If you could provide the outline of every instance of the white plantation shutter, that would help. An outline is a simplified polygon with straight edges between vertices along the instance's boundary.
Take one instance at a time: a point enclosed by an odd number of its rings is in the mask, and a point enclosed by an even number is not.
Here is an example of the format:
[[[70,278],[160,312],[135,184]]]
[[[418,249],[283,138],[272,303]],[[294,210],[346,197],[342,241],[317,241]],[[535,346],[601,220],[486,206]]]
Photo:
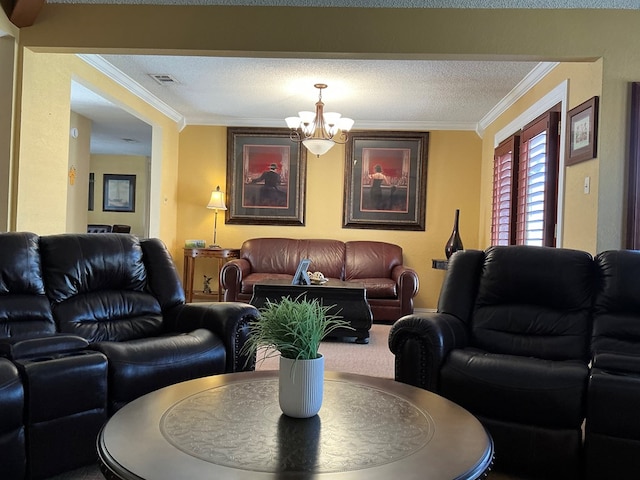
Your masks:
[[[516,210],[516,244],[523,245],[548,246],[555,246],[555,231],[557,200],[558,144],[558,112],[548,112],[523,129],[520,146],[520,157],[518,171],[518,190]]]
[[[519,155],[519,136],[514,135],[501,143],[496,149],[494,153],[493,198],[493,205],[491,235],[491,245],[509,245],[515,243],[515,204],[517,197],[517,175]]]
[[[493,198],[491,232],[491,245],[517,245],[555,246],[555,231],[557,212],[559,129],[558,121],[560,103],[549,111],[526,126],[517,134],[504,140],[494,151],[493,189]]]

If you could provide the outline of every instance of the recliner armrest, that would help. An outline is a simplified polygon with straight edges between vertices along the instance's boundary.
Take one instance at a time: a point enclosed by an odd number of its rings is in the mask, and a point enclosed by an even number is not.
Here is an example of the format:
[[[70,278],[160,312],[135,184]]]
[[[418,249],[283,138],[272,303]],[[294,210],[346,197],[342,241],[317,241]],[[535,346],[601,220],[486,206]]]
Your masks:
[[[592,366],[593,369],[600,369],[611,373],[628,374],[635,374],[640,375],[640,356],[605,352],[603,353],[598,353],[593,357]]]
[[[0,356],[15,360],[57,354],[85,349],[89,346],[89,342],[85,339],[76,335],[62,334],[57,334],[43,337],[27,338],[20,340],[15,340],[5,339],[0,342]]]
[[[395,356],[395,380],[436,392],[438,387],[439,370],[445,358],[452,349],[465,347],[468,342],[467,326],[455,316],[444,313],[435,312],[423,314],[412,314],[401,318],[393,324],[389,336],[389,348]]]
[[[189,332],[199,328],[204,328],[213,332],[224,342],[227,352],[226,369],[227,373],[240,371],[253,370],[255,366],[255,358],[251,359],[240,353],[249,334],[248,323],[258,318],[259,314],[258,310],[250,304],[239,302],[202,302],[180,305],[165,313],[169,330],[179,332]]]

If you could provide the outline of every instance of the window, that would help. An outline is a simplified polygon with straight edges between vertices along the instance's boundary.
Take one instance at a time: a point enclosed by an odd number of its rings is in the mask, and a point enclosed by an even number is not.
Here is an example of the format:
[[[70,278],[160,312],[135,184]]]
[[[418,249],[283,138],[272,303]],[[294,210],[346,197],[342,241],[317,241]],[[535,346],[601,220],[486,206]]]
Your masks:
[[[493,189],[493,205],[491,239],[491,245],[509,245],[515,243],[515,209],[510,208],[517,203],[517,186],[515,182],[517,178],[514,173],[517,169],[519,158],[519,136],[515,135],[503,141],[496,149],[494,156]]]
[[[556,225],[559,139],[558,110],[554,108],[524,127],[520,133],[507,139],[496,148],[494,156],[493,207],[491,238],[492,245],[522,245],[555,246],[555,233]]]

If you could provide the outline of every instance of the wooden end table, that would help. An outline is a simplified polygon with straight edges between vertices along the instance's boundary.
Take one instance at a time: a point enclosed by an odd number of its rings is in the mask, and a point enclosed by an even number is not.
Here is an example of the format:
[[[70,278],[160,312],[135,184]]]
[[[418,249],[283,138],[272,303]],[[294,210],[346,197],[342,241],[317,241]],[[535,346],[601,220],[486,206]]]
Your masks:
[[[194,298],[211,299],[214,294],[205,293],[201,291],[194,291],[194,282],[195,260],[198,258],[210,258],[217,259],[217,301],[221,301],[222,297],[222,288],[220,282],[220,272],[224,263],[232,259],[239,258],[240,249],[224,248],[184,248],[184,268],[183,273],[186,302],[191,303]]]

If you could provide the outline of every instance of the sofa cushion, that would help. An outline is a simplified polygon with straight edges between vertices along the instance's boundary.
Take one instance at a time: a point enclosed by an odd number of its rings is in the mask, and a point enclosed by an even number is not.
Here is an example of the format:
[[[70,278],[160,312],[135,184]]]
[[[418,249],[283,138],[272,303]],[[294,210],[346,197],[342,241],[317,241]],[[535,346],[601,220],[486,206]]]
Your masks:
[[[209,330],[199,328],[189,333],[181,334],[173,334],[161,337],[139,339],[126,342],[100,342],[91,346],[102,353],[109,359],[109,396],[112,410],[116,410],[135,398],[159,388],[183,381],[225,372],[226,356],[224,345],[221,339]]]
[[[43,281],[38,237],[34,233],[22,232],[0,233],[0,337],[9,339],[42,336],[55,333],[56,328],[49,302],[45,295],[45,289]]]
[[[309,268],[312,271],[321,271],[327,278],[343,279],[343,270],[345,250],[344,243],[336,240],[316,239],[301,240],[282,238],[259,238],[245,241],[242,246],[240,256],[250,262],[252,272],[276,274],[294,275],[301,259],[309,258],[312,262]]]
[[[581,251],[543,247],[510,246],[506,247],[490,247],[486,252],[475,304],[472,327],[473,343],[478,348],[495,353],[529,356],[553,360],[580,359],[586,361],[589,355],[588,343],[591,326],[591,308],[593,292],[594,267],[591,255]]]
[[[466,408],[474,414],[489,418],[545,427],[563,428],[578,427],[584,417],[584,409],[588,371],[587,365],[577,361],[566,361],[558,362],[527,357],[493,354],[474,349],[456,349],[449,354],[440,373],[440,386],[439,393]]]
[[[58,304],[74,296],[94,291],[127,290],[143,292],[146,285],[146,271],[142,256],[142,250],[138,239],[132,235],[116,234],[93,235],[89,234],[62,234],[41,237],[40,242],[45,284],[48,296],[54,304]]]
[[[143,259],[143,252],[139,241],[135,236],[124,234],[108,234],[96,235],[88,234],[70,235],[65,234],[40,237],[46,290],[53,304],[53,312],[60,331],[81,336],[92,342],[103,341],[122,341],[162,334],[164,330],[161,306],[157,297],[152,294],[148,287],[147,271]]]
[[[637,280],[640,269],[640,252],[629,250],[623,251],[608,251],[598,254],[595,259],[597,267],[599,286],[594,306],[592,349],[594,353],[607,352],[636,355],[640,347],[640,291]]]
[[[345,280],[356,280],[380,278],[391,278],[391,272],[394,267],[401,265],[403,261],[402,250],[399,246],[383,242],[363,241],[350,241],[345,244]]]
[[[367,298],[397,298],[397,284],[393,279],[387,278],[360,278],[352,280],[355,283],[363,283],[365,287]]]

